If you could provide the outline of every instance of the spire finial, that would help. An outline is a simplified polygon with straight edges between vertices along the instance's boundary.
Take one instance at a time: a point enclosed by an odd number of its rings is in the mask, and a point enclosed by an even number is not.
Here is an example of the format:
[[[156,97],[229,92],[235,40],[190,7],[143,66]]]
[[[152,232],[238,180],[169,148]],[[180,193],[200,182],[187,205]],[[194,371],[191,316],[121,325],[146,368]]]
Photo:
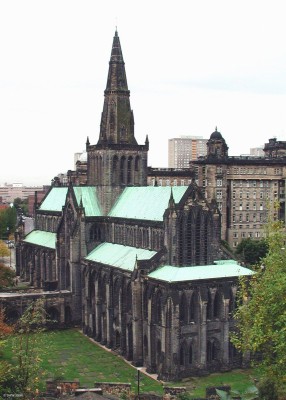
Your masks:
[[[217,127],[216,125],[215,130],[217,133]]]

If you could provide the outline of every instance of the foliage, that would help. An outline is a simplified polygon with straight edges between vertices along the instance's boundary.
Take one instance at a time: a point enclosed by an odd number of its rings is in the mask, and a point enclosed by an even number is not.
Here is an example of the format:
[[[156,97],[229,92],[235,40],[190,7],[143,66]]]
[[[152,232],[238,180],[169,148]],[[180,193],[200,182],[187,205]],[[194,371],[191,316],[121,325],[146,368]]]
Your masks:
[[[248,239],[243,239],[238,245],[236,249],[236,255],[240,257],[242,261],[248,265],[257,265],[263,257],[265,257],[267,253],[268,249],[268,245],[267,241],[263,239],[259,240],[255,240],[251,238],[246,238]]]
[[[266,378],[259,383],[258,387],[259,395],[259,399],[262,400],[278,400],[278,394],[275,385],[273,381]]]
[[[8,239],[9,235],[10,234],[14,232],[15,232],[16,223],[17,219],[17,212],[15,208],[16,207],[8,207],[8,208],[1,210],[0,211],[0,238],[4,239]]]
[[[234,396],[238,397],[242,400],[254,400],[258,399],[258,390],[256,386],[250,386],[242,393],[239,391],[235,390],[231,390],[230,394],[229,394],[225,391],[217,389],[216,390],[216,391],[219,396],[221,400],[230,400],[234,398]]]
[[[9,325],[5,322],[5,309],[2,307],[0,307],[0,346],[1,344],[1,340],[13,332],[13,327]]]
[[[6,244],[3,240],[0,240],[0,257],[8,257],[10,255],[10,251]]]
[[[0,263],[0,290],[6,287],[9,287],[14,285],[15,271],[14,271],[10,268]]]
[[[237,332],[232,335],[232,341],[237,348],[244,353],[253,355],[253,361],[254,365],[258,365],[262,375],[266,377],[278,387],[285,385],[286,369],[286,304],[285,300],[286,284],[286,252],[284,247],[286,238],[284,225],[278,221],[273,221],[268,224],[266,232],[267,232],[268,253],[263,260],[263,268],[256,268],[256,272],[250,280],[242,278],[240,282],[240,289],[239,293],[242,303],[235,314],[235,318],[237,321]]]
[[[24,200],[18,197],[14,199],[14,206],[18,211],[22,211],[23,214],[26,215],[28,214],[28,199],[24,199]]]
[[[45,351],[42,345],[42,338],[41,333],[45,330],[46,315],[43,306],[43,300],[41,299],[30,304],[26,309],[21,317],[16,324],[14,332],[16,332],[12,337],[12,350],[14,358],[10,364],[5,360],[7,374],[4,373],[0,381],[3,393],[9,393],[20,394],[25,398],[32,394],[37,392],[39,386],[40,366],[40,359],[39,354],[48,350],[48,344],[45,342]]]

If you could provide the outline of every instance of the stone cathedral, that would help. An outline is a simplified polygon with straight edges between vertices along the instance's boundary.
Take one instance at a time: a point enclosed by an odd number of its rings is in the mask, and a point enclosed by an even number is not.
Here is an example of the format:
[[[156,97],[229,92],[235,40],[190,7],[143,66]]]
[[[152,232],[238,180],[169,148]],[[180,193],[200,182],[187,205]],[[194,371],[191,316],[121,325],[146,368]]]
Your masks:
[[[242,365],[244,361],[230,343],[229,334],[234,328],[232,317],[236,302],[237,278],[243,275],[251,275],[250,271],[229,258],[220,246],[221,216],[215,201],[208,203],[193,179],[189,186],[162,187],[158,186],[147,186],[147,169],[149,141],[147,136],[144,144],[138,144],[134,133],[134,116],[131,108],[125,68],[119,37],[116,30],[113,41],[98,140],[96,144],[90,144],[89,137],[86,142],[86,179],[83,183],[71,178],[68,186],[62,186],[56,179],[45,197],[39,204],[35,195],[35,229],[25,236],[19,230],[17,246],[17,271],[22,281],[28,281],[34,291],[0,298],[11,317],[20,315],[28,301],[40,297],[44,298],[48,313],[62,325],[80,324],[84,333],[104,345],[118,352],[138,367],[142,366],[165,381],[180,379],[187,376],[231,369]]]

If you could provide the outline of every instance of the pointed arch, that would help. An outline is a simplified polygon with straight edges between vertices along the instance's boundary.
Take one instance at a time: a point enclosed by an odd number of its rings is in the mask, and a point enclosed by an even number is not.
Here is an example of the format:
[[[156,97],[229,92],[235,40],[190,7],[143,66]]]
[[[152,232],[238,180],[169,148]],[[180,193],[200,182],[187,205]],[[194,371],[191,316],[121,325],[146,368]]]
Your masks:
[[[188,308],[187,301],[185,293],[184,292],[181,296],[180,303],[179,313],[180,321],[181,323],[186,324],[188,323]]]
[[[119,183],[119,160],[117,155],[116,154],[113,158],[112,163],[112,184],[114,185],[118,185]]]

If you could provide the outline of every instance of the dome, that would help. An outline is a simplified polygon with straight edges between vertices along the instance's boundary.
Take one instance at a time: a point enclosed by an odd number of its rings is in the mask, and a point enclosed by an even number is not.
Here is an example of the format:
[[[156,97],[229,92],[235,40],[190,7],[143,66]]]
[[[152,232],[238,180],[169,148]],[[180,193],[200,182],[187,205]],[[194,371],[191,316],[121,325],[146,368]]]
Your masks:
[[[79,160],[81,163],[85,162],[86,164],[87,160],[87,152],[85,151],[80,155]]]
[[[223,138],[220,132],[217,131],[217,127],[216,130],[211,134],[210,139],[214,139],[218,140],[223,139]]]

